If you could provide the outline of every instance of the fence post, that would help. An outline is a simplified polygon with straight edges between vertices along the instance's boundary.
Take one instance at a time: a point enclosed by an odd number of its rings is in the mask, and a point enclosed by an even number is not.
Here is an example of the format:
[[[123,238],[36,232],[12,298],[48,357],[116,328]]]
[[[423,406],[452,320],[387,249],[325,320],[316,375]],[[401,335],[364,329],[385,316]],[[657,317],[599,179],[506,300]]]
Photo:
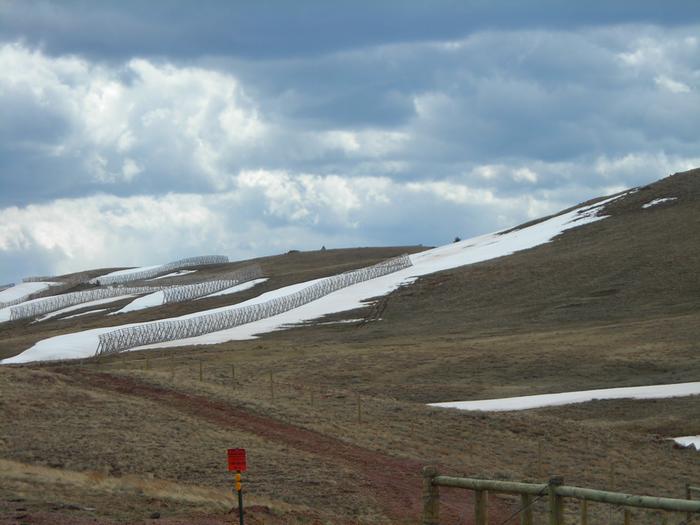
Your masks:
[[[203,381],[203,364],[202,360],[199,360],[199,380],[200,382]]]
[[[475,490],[475,525],[488,525],[488,492],[484,490]]]
[[[686,483],[686,499],[691,500],[692,500],[692,494],[691,487],[690,483]],[[686,515],[686,522],[690,523],[693,518],[692,513],[688,512]]]
[[[358,424],[362,424],[362,402],[361,397],[358,393],[357,400],[357,416]]]
[[[629,509],[625,509],[624,512],[624,525],[631,525],[631,514]]]
[[[614,462],[610,461],[609,482],[609,486],[608,491],[614,491],[615,483],[615,467]],[[614,507],[610,504],[609,513],[609,525],[613,525],[613,515]]]
[[[274,403],[275,398],[274,389],[274,385],[273,374],[271,371],[269,374],[270,384],[270,389],[271,399]]]
[[[235,365],[232,364],[231,367],[231,372],[232,388],[235,388]]]
[[[522,509],[520,513],[520,525],[533,525],[533,521],[532,496],[528,494],[521,494],[521,505]]]
[[[563,498],[556,493],[556,486],[563,485],[563,478],[559,477],[554,477],[549,480],[549,525],[564,525],[563,516]]]
[[[438,476],[437,468],[430,466],[423,467],[423,508],[422,525],[439,525],[439,487],[434,482],[434,478]]]
[[[581,516],[580,525],[588,525],[588,504],[587,500],[583,499],[585,500],[581,500]]]

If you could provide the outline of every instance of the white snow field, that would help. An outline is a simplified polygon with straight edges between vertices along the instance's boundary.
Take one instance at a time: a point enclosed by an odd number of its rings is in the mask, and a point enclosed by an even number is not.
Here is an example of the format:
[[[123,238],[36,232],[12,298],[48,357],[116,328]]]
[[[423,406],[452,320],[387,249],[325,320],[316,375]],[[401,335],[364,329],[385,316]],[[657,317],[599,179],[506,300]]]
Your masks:
[[[149,281],[158,280],[166,278],[177,277],[197,272],[199,270],[180,270],[168,274],[150,279],[146,279]]]
[[[694,446],[696,450],[700,451],[700,434],[695,436],[684,436],[673,438],[673,441],[681,445],[686,447],[690,446]]]
[[[268,278],[260,278],[245,282],[226,289],[198,298],[196,300],[218,296],[231,294],[236,293],[247,290],[255,286],[268,280]]]
[[[130,268],[122,270],[115,271],[99,276],[92,280],[95,280],[107,277],[124,276],[132,274],[141,272],[145,272],[157,269],[163,265],[152,265],[150,266],[138,267]]]
[[[138,298],[111,315],[130,312],[162,305],[164,304],[165,295],[164,291],[159,291]],[[249,289],[260,283],[264,282],[268,278],[262,278],[243,283],[196,299],[197,300],[209,297],[231,294]]]
[[[0,323],[10,321],[12,317],[11,309],[16,306],[28,304],[43,300],[45,298],[40,298],[21,301],[22,298],[37,292],[45,290],[50,286],[59,284],[61,283],[35,282],[30,283],[23,283],[14,287],[15,288],[26,285],[31,285],[42,284],[48,286],[38,287],[31,286],[26,289],[35,289],[35,291],[30,292],[27,294],[26,292],[20,295],[15,299],[8,299],[7,303],[12,305],[0,308]]]
[[[54,285],[61,284],[54,282],[29,282],[27,283],[20,283],[15,285],[0,292],[0,304],[19,300],[32,294],[43,291]]]
[[[107,310],[107,309],[102,308],[104,309],[98,309],[92,310],[85,312],[83,312],[69,316],[64,317],[63,319],[71,319],[77,317],[79,317],[96,313],[103,312]]]
[[[110,297],[91,301],[70,306],[47,314],[37,319],[35,322],[38,322],[50,319],[72,311],[78,310],[89,307],[115,302],[129,298],[134,297],[134,293],[125,295]]]
[[[111,313],[114,315],[121,313],[125,313],[144,309],[162,305],[164,300],[164,293],[162,290],[138,298],[128,304],[118,311]]]
[[[667,198],[661,198],[653,200],[643,205],[642,208],[645,209],[656,206],[663,203],[672,201],[677,200],[677,197],[669,197]]]
[[[200,265],[225,263],[229,261],[228,256],[212,255],[207,256],[199,256],[182,259],[164,264],[144,267],[133,268],[111,272],[94,278],[89,281],[92,284],[107,285],[120,284],[134,280],[141,280],[150,279],[157,276],[159,273],[183,270],[186,267]]]
[[[232,328],[195,337],[135,348],[139,349],[211,344],[254,338],[258,334],[282,329],[288,326],[319,318],[327,314],[350,310],[364,306],[367,300],[387,294],[401,286],[412,283],[420,276],[505,256],[549,242],[555,237],[567,230],[604,219],[599,213],[604,205],[628,194],[624,193],[591,205],[581,207],[525,228],[504,233],[498,232],[472,238],[415,254],[410,256],[413,266],[399,271],[343,288],[302,306],[275,316]],[[91,357],[97,352],[99,334],[145,322],[126,325],[96,329],[53,337],[41,341],[17,356],[0,361],[4,364]],[[271,291],[239,304],[208,310],[170,319],[183,319],[247,305],[260,303],[298,291],[318,281],[314,280]]]
[[[470,411],[513,411],[588,402],[595,400],[628,399],[654,399],[700,395],[700,382],[603,389],[515,397],[496,399],[434,403],[428,406],[443,408],[451,408]]]

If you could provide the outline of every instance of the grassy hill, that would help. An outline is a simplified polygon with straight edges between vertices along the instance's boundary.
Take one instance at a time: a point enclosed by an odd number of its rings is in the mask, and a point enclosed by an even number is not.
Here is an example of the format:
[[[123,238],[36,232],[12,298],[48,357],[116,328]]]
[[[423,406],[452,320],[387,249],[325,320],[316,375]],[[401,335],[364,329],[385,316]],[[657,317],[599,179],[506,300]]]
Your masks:
[[[418,523],[420,503],[420,466],[433,462],[444,472],[523,480],[562,475],[566,483],[683,498],[685,481],[700,482],[700,452],[676,448],[665,437],[700,433],[700,401],[696,398],[638,401],[596,401],[586,404],[508,413],[472,413],[428,408],[424,403],[610,387],[696,381],[700,378],[697,355],[700,332],[700,169],[662,179],[606,206],[607,219],[569,231],[545,245],[494,260],[425,276],[364,309],[332,315],[305,326],[266,334],[259,339],[210,346],[136,352],[88,362],[0,367],[0,413],[3,423],[0,452],[0,524],[24,512],[37,523],[143,523],[156,511],[163,523],[230,523],[230,478],[225,471],[225,448],[247,447],[250,467],[245,486],[252,506],[249,523]],[[258,260],[270,281],[242,294],[156,308],[110,318],[0,324],[0,358],[14,355],[38,339],[94,326],[164,318],[202,308],[238,302],[270,289],[371,264],[390,256],[424,249],[400,247],[293,253]],[[465,493],[445,494],[446,522],[457,522],[471,504]],[[496,500],[495,517],[505,516],[516,502],[506,497]],[[205,270],[214,274],[248,264],[249,260]],[[641,513],[634,516],[634,523],[651,523],[659,517]],[[652,200],[671,197],[677,199],[643,209]]]

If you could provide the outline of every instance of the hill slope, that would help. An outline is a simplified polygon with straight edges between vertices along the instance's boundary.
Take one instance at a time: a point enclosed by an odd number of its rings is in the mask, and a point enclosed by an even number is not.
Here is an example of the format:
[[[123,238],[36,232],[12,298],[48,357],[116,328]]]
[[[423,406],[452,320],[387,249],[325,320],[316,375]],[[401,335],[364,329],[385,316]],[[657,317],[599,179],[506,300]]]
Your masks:
[[[683,498],[684,482],[700,480],[700,453],[675,447],[666,437],[700,434],[700,401],[695,397],[654,400],[612,400],[510,413],[476,413],[430,408],[423,403],[690,381],[700,378],[697,350],[700,321],[699,235],[700,227],[700,169],[669,177],[605,205],[607,219],[566,231],[551,242],[501,258],[423,276],[369,306],[247,341],[136,352],[85,363],[0,367],[0,411],[7,422],[0,444],[0,459],[47,469],[0,473],[0,510],[11,508],[18,496],[31,516],[80,520],[139,522],[157,508],[164,519],[222,523],[231,518],[181,491],[181,499],[152,494],[158,482],[212,491],[228,487],[224,449],[235,445],[249,449],[248,490],[256,505],[250,522],[322,521],[332,523],[417,523],[420,503],[420,464],[437,463],[442,471],[509,479],[542,479],[561,474],[569,483],[608,489],[611,465],[616,472],[614,489]],[[237,298],[207,299],[213,307],[243,300],[268,290],[366,265],[407,250],[293,253],[260,261],[271,280]],[[38,340],[29,323],[11,323],[0,329],[5,357]],[[150,320],[190,312],[191,305],[171,305],[124,315],[124,319]],[[461,494],[445,495],[446,520],[458,521],[471,503]],[[58,471],[104,478],[90,488],[56,481]],[[41,338],[76,330],[76,320],[47,320]],[[123,490],[124,502],[114,498],[110,488],[136,478],[148,492]],[[517,502],[495,498],[497,519]],[[55,501],[76,502],[78,511],[57,507]],[[650,523],[658,517],[637,514],[634,523]],[[675,197],[644,209],[645,203]],[[80,327],[100,325],[89,318]],[[221,507],[235,504],[222,496]],[[362,318],[349,324],[332,321]]]

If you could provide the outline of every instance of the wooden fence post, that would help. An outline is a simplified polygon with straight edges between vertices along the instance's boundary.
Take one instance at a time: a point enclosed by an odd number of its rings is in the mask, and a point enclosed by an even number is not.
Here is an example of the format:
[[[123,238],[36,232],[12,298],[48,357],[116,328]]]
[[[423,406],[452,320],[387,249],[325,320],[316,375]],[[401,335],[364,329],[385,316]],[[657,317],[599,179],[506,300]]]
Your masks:
[[[232,364],[231,367],[231,380],[232,388],[235,388],[235,365]]]
[[[199,380],[200,382],[203,381],[203,364],[202,360],[199,360]]]
[[[614,491],[615,481],[615,471],[614,462],[612,461],[610,463],[609,480],[609,484],[608,491]],[[609,525],[613,525],[613,513],[614,507],[610,504],[609,513]]]
[[[439,525],[439,487],[433,483],[434,479],[438,475],[437,468],[430,466],[423,467],[423,506],[422,525]]]
[[[563,498],[556,493],[556,486],[563,485],[563,478],[557,477],[549,479],[549,525],[564,525],[563,514]]]
[[[588,525],[588,503],[585,499],[581,501],[581,516],[580,525]]]
[[[475,493],[475,525],[488,525],[488,492],[484,490],[476,490]]]
[[[520,513],[520,525],[533,525],[533,515],[532,502],[533,504],[532,496],[528,494],[521,494],[521,505],[522,509]]]
[[[631,513],[629,509],[625,509],[624,512],[624,525],[631,525]]]

